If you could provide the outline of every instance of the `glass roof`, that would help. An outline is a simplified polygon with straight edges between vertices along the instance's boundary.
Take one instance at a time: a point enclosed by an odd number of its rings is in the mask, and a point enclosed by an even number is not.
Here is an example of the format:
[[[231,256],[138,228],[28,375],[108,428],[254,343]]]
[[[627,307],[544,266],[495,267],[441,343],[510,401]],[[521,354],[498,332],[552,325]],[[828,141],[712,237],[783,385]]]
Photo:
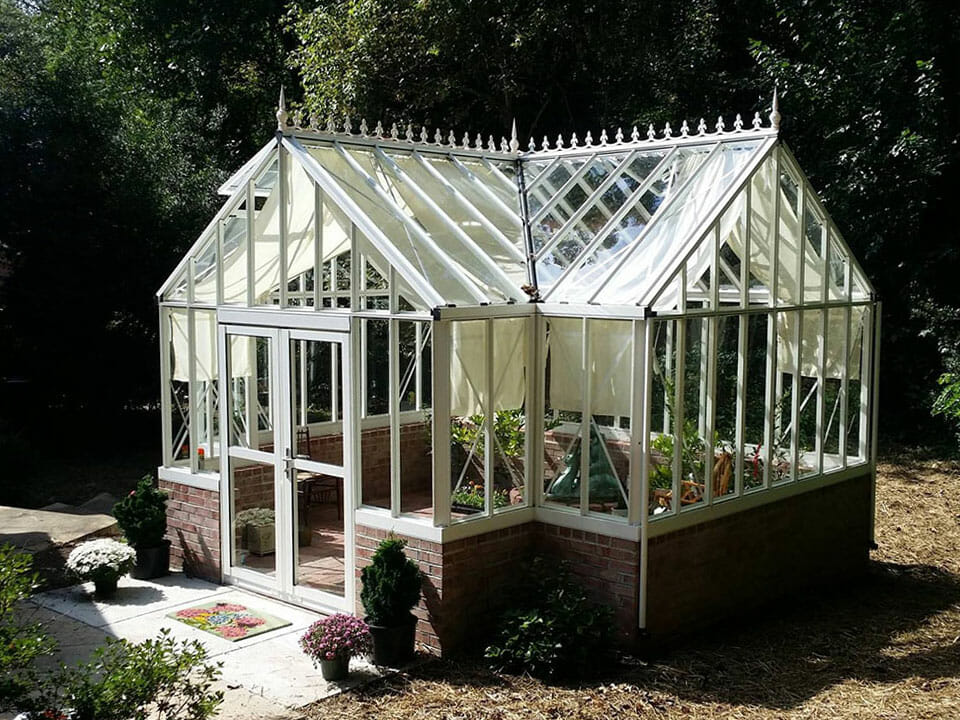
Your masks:
[[[726,232],[745,207],[746,188],[751,188],[754,215],[764,207],[782,206],[781,225],[802,211],[811,245],[805,263],[815,268],[827,250],[830,268],[806,272],[805,279],[848,273],[855,296],[870,293],[869,284],[810,188],[803,208],[789,208],[806,182],[798,168],[775,184],[768,179],[777,153],[786,152],[774,131],[755,125],[753,130],[736,129],[676,137],[633,139],[588,144],[519,153],[502,144],[501,148],[407,141],[392,137],[292,131],[264,147],[220,188],[230,198],[159,293],[163,300],[214,305],[218,302],[266,302],[296,273],[317,275],[338,254],[360,251],[384,278],[392,267],[403,290],[419,308],[523,302],[534,296],[546,302],[660,306],[681,283],[680,267],[698,275],[682,297],[700,292],[704,261],[729,292],[743,252],[756,256],[748,283],[765,284],[770,252],[759,245],[772,219],[750,220],[755,246],[736,240],[722,243],[718,270],[699,249],[706,233]],[[816,289],[790,290],[791,268],[779,270],[778,292],[795,294],[798,302],[820,299]],[[320,250],[310,251],[314,238],[327,237]],[[256,252],[254,260],[245,259],[246,247]],[[280,207],[288,213],[281,229]],[[287,263],[286,282],[282,278],[282,261]],[[290,160],[285,171],[280,154]],[[257,273],[252,283],[244,274]]]

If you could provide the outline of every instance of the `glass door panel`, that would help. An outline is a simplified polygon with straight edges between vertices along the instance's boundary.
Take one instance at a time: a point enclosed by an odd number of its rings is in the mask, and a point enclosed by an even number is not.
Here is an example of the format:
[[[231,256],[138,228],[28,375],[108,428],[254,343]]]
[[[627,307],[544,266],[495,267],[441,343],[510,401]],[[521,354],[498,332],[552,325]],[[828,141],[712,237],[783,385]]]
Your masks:
[[[345,546],[344,429],[341,401],[343,345],[340,340],[325,339],[317,335],[298,334],[289,338],[291,431],[294,490],[292,497],[296,525],[294,542],[293,583],[296,589],[318,590],[344,599],[346,578]]]
[[[225,573],[268,591],[280,591],[282,583],[278,570],[282,549],[280,541],[284,520],[279,510],[278,480],[284,476],[283,456],[276,451],[275,402],[278,379],[276,375],[278,330],[221,326],[221,344],[220,371],[222,397],[220,426],[229,428],[227,446],[221,461],[221,471],[227,482],[221,505]]]

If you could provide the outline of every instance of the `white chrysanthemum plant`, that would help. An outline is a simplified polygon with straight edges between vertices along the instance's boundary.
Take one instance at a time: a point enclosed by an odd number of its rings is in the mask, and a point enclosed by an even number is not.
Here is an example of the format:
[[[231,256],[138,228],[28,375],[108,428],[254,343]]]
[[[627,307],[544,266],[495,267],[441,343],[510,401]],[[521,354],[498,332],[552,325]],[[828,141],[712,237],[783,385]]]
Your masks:
[[[81,579],[97,582],[114,582],[132,569],[136,559],[136,552],[131,546],[108,538],[90,540],[78,546],[69,555],[66,564],[67,568]]]

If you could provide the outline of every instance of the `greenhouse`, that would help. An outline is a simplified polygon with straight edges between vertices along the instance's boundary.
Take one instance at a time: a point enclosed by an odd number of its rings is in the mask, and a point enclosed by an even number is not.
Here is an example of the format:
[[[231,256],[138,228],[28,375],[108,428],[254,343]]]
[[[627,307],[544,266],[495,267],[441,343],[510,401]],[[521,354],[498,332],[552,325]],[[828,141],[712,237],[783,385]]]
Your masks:
[[[515,125],[509,140],[393,125],[289,119],[281,97],[276,136],[219,188],[226,201],[158,293],[163,407],[161,485],[171,491],[170,528],[175,553],[188,571],[321,610],[358,610],[358,570],[388,532],[404,538],[426,581],[418,641],[435,652],[459,648],[505,600],[518,563],[536,552],[565,559],[597,599],[613,607],[625,640],[689,629],[809,583],[862,569],[872,540],[879,304],[868,279],[781,136],[776,96],[768,119],[724,121],[544,139],[521,150]]]

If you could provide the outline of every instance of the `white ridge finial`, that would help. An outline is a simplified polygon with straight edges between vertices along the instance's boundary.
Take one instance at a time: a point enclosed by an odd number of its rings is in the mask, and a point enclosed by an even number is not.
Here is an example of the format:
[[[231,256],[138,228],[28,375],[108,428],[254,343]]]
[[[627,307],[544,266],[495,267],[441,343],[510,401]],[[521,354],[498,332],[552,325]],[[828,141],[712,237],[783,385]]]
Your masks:
[[[483,141],[481,133],[478,132],[475,138],[474,145],[474,149],[479,150],[483,150]]]
[[[514,117],[512,123],[511,138],[509,144],[510,151],[515,153],[519,151],[520,147],[520,143],[518,138],[518,134],[516,121]]]
[[[685,138],[689,136],[689,126],[687,121],[683,119],[681,126],[680,133],[681,131],[681,138]]]
[[[762,121],[759,112],[755,112],[752,122],[752,128],[755,130],[760,130],[762,126]]]
[[[536,143],[533,137],[531,136],[529,140],[528,147],[528,151],[531,152],[535,152],[537,148],[536,147]]]
[[[587,132],[584,140],[585,146],[589,146],[588,147],[593,145],[593,141],[592,132],[588,130]]]
[[[382,121],[378,120],[375,127],[374,133],[377,138],[382,138],[384,134],[384,130],[383,126]]]
[[[453,129],[451,129],[448,136],[447,140],[450,147],[456,147],[457,143],[455,132]]]
[[[420,138],[420,143],[428,143],[429,139],[428,136],[428,132],[425,125],[421,127]]]
[[[332,134],[336,133],[336,127],[334,119],[328,116],[326,124],[326,132]]]
[[[359,128],[360,133],[362,137],[367,137],[369,133],[369,129],[365,118],[362,118]]]
[[[506,137],[502,136],[500,144],[500,152],[506,153],[510,151],[510,143]]]
[[[549,149],[549,140],[546,134],[543,138],[541,145],[541,150],[545,151]]]
[[[631,141],[635,142],[639,141],[639,131],[636,125],[634,125],[632,129],[631,136]]]
[[[743,123],[741,114],[737,113],[735,117],[734,126],[735,132],[741,132],[743,128]]]
[[[390,132],[390,136],[392,140],[397,140],[399,135],[399,130],[396,122],[393,122],[391,126]]]
[[[442,131],[438,128],[435,131],[434,140],[436,145],[442,145],[443,141]]]
[[[615,142],[618,144],[622,144],[624,139],[624,135],[621,127],[618,127],[615,137]]]
[[[462,139],[462,146],[465,150],[470,148],[470,139],[469,132],[465,132]]]
[[[774,91],[772,101],[771,112],[769,116],[771,127],[775,130],[779,130],[780,126],[781,116],[779,111],[778,88],[778,82],[775,82]]]
[[[563,141],[562,134],[558,134],[557,140],[556,143],[556,148],[558,149],[562,149],[563,147]]]
[[[706,133],[706,124],[704,118],[701,117],[698,124],[697,131],[699,136],[704,136]]]
[[[344,132],[348,135],[352,135],[352,123],[348,114],[345,119],[344,126]]]
[[[412,123],[407,122],[405,130],[405,138],[407,142],[414,143],[414,134],[412,128]]]
[[[492,134],[488,136],[487,149],[492,152],[496,151],[496,144]]]
[[[570,147],[574,148],[578,147],[579,143],[579,141],[576,133],[574,131],[571,136],[570,143]]]
[[[278,108],[276,113],[277,125],[277,129],[281,131],[285,130],[287,125],[288,114],[287,114],[285,97],[283,84],[281,86],[278,104]]]
[[[655,138],[656,133],[654,127],[652,123],[648,124],[647,136],[648,140],[652,142]]]

